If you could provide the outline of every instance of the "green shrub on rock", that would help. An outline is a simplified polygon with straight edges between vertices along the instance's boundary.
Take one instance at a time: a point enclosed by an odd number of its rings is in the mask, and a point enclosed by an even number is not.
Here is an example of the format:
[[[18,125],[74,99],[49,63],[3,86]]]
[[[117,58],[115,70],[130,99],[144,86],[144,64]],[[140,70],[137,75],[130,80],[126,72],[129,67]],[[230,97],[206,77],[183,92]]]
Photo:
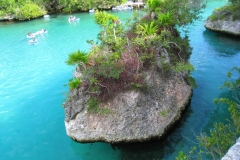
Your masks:
[[[162,76],[166,76],[169,74],[177,74],[181,76],[181,80],[190,79],[185,76],[192,71],[192,66],[188,65],[188,59],[191,53],[191,49],[187,37],[181,37],[178,30],[177,31],[176,26],[181,27],[194,22],[192,21],[199,18],[198,14],[204,6],[199,0],[197,0],[194,4],[189,2],[189,0],[177,1],[179,0],[169,1],[165,1],[149,0],[148,11],[145,16],[137,15],[128,21],[130,22],[124,25],[118,17],[105,12],[95,11],[95,23],[99,25],[100,30],[97,43],[91,40],[88,41],[92,46],[88,56],[88,60],[86,64],[85,70],[81,70],[80,66],[78,68],[82,75],[81,76],[82,88],[87,95],[88,93],[92,100],[88,104],[89,108],[94,108],[97,104],[95,100],[102,102],[109,100],[119,93],[132,89],[137,89],[142,91],[146,91],[148,85],[145,76],[153,71],[161,71]],[[82,60],[75,57],[75,60],[73,64],[78,64],[83,63]],[[152,17],[152,12],[156,16]],[[162,3],[159,7],[158,2]],[[72,59],[70,55],[68,59]]]
[[[80,86],[81,84],[81,83],[80,79],[76,78],[74,79],[70,79],[69,81],[69,85],[68,83],[70,90],[72,90]]]
[[[15,9],[15,15],[16,19],[23,20],[29,19],[30,20],[32,18],[36,18],[44,15],[45,13],[46,15],[46,11],[36,4],[31,2],[32,3],[27,3],[23,5],[18,8]]]

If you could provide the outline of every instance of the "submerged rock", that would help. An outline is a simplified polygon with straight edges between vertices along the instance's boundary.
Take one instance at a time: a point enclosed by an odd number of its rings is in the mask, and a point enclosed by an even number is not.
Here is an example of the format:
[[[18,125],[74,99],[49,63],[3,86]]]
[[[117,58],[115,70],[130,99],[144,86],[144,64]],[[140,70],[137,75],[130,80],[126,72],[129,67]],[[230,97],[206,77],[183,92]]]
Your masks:
[[[95,142],[100,141],[112,143],[129,142],[138,142],[147,141],[155,138],[159,138],[166,134],[169,129],[180,119],[182,112],[186,107],[190,100],[192,95],[192,87],[187,84],[181,74],[173,72],[164,73],[160,70],[147,70],[145,79],[147,82],[147,88],[143,91],[132,89],[119,93],[114,97],[106,102],[99,103],[100,108],[104,109],[108,108],[111,112],[107,114],[87,113],[87,103],[90,97],[87,93],[84,92],[84,87],[72,90],[68,96],[68,100],[64,103],[65,113],[65,123],[67,135],[71,137],[74,140],[80,142]]]

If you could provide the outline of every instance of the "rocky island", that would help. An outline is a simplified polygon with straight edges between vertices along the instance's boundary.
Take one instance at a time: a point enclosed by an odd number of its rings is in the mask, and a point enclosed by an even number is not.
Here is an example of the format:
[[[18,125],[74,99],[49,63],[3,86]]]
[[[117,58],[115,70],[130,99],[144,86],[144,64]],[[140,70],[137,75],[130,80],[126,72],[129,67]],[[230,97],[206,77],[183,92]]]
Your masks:
[[[182,112],[188,104],[192,95],[192,87],[187,84],[180,74],[170,73],[167,75],[163,75],[160,70],[152,70],[146,73],[145,81],[146,81],[149,89],[145,92],[134,89],[119,93],[110,100],[100,103],[99,107],[103,109],[108,109],[112,112],[108,114],[99,114],[95,113],[89,114],[87,111],[87,103],[90,98],[88,94],[83,92],[87,89],[82,87],[81,87],[72,91],[70,95],[71,99],[64,104],[66,117],[65,119],[65,123],[67,134],[73,139],[80,142],[90,142],[103,141],[112,143],[125,142],[138,142],[150,140],[155,138],[159,138],[165,134],[181,116]]]
[[[181,36],[175,25],[182,26],[190,23],[199,18],[198,14],[202,8],[201,3],[188,4],[188,1],[181,2],[177,1],[173,3],[169,1],[148,0],[148,12],[142,15],[138,12],[125,24],[116,16],[103,12],[95,11],[95,22],[100,26],[100,32],[98,35],[99,44],[89,39],[88,43],[92,46],[90,51],[88,52],[78,50],[70,54],[66,63],[69,65],[74,65],[76,69],[74,76],[69,82],[70,91],[66,101],[63,105],[65,112],[65,123],[67,135],[76,141],[84,143],[87,142],[106,142],[113,143],[142,142],[160,138],[168,132],[181,117],[184,110],[190,102],[192,94],[192,87],[196,84],[190,74],[194,67],[188,61],[191,50],[187,37]],[[196,8],[195,12],[188,12],[194,7]],[[179,9],[178,5],[185,6]],[[175,12],[176,8],[180,11]]]
[[[221,8],[217,9],[215,9],[211,16],[209,16],[204,25],[206,29],[213,31],[214,31],[227,34],[236,36],[240,36],[240,14],[239,9],[240,11],[240,5],[238,4],[234,4],[236,5],[227,5]]]

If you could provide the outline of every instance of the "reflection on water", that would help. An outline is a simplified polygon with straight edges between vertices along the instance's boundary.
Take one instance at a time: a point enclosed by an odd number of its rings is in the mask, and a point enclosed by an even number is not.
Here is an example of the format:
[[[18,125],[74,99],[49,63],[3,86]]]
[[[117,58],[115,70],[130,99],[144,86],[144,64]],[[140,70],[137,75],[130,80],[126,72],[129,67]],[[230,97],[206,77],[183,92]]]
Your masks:
[[[126,144],[118,145],[112,145],[114,149],[115,148],[116,148],[121,151],[121,160],[145,160],[158,159],[162,159],[163,157],[163,150],[165,145],[165,141],[163,140],[158,140],[158,141],[139,143]]]
[[[206,42],[214,48],[220,57],[221,56],[232,56],[236,54],[240,53],[240,37],[233,36],[220,33],[213,32],[208,30],[206,30],[203,32],[203,36],[204,36]],[[237,44],[238,42],[238,46]],[[233,45],[234,44],[236,45]]]

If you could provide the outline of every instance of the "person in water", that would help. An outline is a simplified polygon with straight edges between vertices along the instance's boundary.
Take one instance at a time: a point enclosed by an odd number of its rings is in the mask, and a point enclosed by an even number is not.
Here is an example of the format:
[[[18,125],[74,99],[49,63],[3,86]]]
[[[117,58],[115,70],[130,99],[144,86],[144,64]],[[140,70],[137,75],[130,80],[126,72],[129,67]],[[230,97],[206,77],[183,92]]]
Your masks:
[[[33,39],[28,41],[29,44],[33,43],[31,44],[36,43],[37,43],[37,41],[36,37],[33,37]]]
[[[36,37],[34,37],[33,40],[34,43],[38,42],[37,41]]]
[[[72,21],[77,19],[76,16],[70,16],[69,19],[69,21]]]
[[[29,31],[27,35],[32,38],[37,36],[35,36],[35,35],[30,32]]]
[[[69,18],[70,21],[74,19],[73,18],[71,15]]]
[[[43,28],[42,29],[40,32],[42,34],[47,31]]]

